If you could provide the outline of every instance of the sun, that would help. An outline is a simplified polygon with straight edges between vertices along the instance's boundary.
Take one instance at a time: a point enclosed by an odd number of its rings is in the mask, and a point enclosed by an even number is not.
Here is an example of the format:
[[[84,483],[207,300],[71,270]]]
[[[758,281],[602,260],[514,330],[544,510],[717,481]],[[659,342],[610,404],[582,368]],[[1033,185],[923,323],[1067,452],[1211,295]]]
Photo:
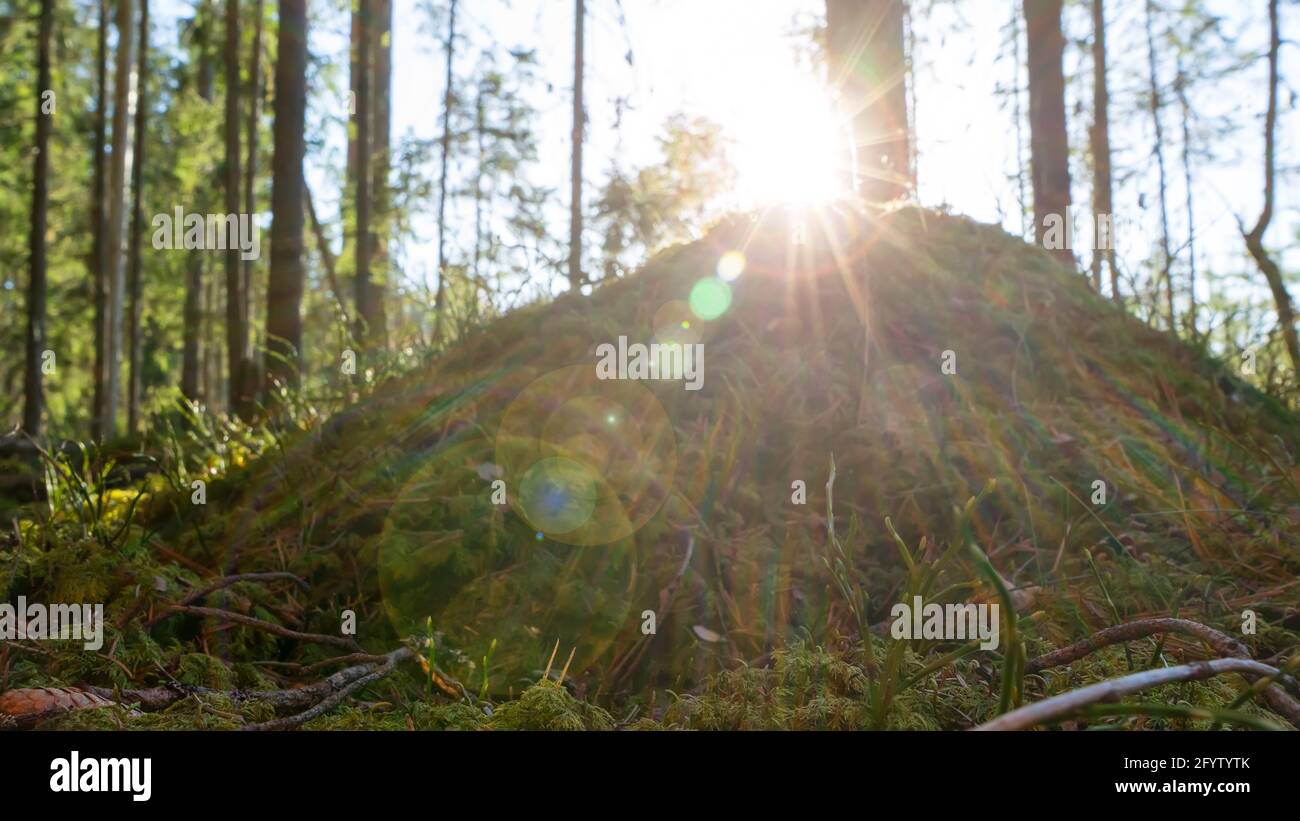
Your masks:
[[[762,206],[782,205],[809,206],[828,203],[847,194],[845,166],[847,155],[845,130],[828,91],[818,79],[810,74],[792,70],[778,81],[756,90],[755,99],[737,133],[735,154],[739,197],[747,203]]]

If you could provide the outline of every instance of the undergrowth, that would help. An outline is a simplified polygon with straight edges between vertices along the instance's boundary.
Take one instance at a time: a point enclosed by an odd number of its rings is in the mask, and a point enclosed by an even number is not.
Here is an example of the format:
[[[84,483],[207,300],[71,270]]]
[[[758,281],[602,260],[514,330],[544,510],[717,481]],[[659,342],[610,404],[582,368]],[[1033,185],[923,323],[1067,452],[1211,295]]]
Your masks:
[[[882,217],[836,216],[800,245],[781,213],[723,224],[701,242],[668,250],[635,276],[507,315],[421,367],[390,374],[336,414],[285,394],[276,424],[251,427],[186,408],[158,416],[145,439],[129,448],[44,449],[43,493],[0,539],[0,587],[8,600],[104,602],[107,623],[101,651],[53,641],[0,649],[0,689],[84,683],[129,689],[178,682],[231,691],[283,688],[329,675],[338,647],[287,639],[253,626],[165,609],[223,574],[278,572],[303,580],[238,581],[195,602],[311,634],[340,636],[345,611],[355,614],[359,647],[381,654],[420,634],[425,667],[409,664],[306,726],[313,729],[968,728],[1024,703],[1143,668],[1207,657],[1205,648],[1175,636],[1108,648],[1062,668],[1026,676],[1025,660],[1127,620],[1173,615],[1206,623],[1244,642],[1255,659],[1287,657],[1300,642],[1300,425],[1284,404],[1251,388],[1209,355],[1139,323],[1090,290],[1085,280],[998,229],[908,208]],[[604,453],[604,481],[626,481],[598,522],[608,540],[571,545],[546,533],[520,509],[514,433],[522,397],[541,396],[535,409],[607,416],[605,398],[575,395],[571,366],[591,366],[594,346],[619,337],[647,342],[682,321],[690,288],[735,248],[748,259],[723,316],[687,324],[707,352],[703,390],[686,392],[678,382],[617,383],[610,395],[638,413],[637,426],[569,442],[565,455]],[[896,642],[880,629],[896,601],[1000,602],[999,649],[935,641]],[[1197,711],[1229,708],[1246,683],[1225,677],[1153,690],[1131,702],[1170,708],[1070,718],[1071,726],[1200,727],[1215,723]],[[87,709],[52,722],[61,727],[232,727],[269,718],[257,703],[193,695],[158,713]],[[456,698],[431,684],[426,667],[461,687]],[[494,478],[513,489],[508,507],[491,501]],[[1241,632],[1245,610],[1258,615],[1256,633]],[[940,370],[947,351],[955,356],[956,374]],[[566,685],[554,680],[570,648]],[[793,483],[804,483],[806,502],[793,502]],[[1241,710],[1269,715],[1251,699]]]

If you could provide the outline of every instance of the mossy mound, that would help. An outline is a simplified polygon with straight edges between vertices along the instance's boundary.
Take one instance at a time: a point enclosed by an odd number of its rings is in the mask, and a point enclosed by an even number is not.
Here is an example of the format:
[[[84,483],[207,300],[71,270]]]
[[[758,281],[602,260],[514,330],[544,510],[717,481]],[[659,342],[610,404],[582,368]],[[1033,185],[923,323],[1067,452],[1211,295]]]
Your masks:
[[[559,696],[536,685],[556,642],[575,651],[567,675],[596,704],[664,704],[665,690],[698,695],[653,711],[671,727],[863,727],[854,654],[796,670],[784,649],[799,641],[828,645],[851,624],[827,572],[827,476],[835,457],[834,512],[873,623],[886,619],[904,574],[883,519],[889,515],[908,544],[953,539],[961,506],[994,478],[998,486],[970,511],[969,534],[1023,598],[1028,645],[1045,650],[1121,620],[1174,612],[1240,635],[1242,609],[1258,612],[1262,629],[1242,638],[1260,658],[1297,644],[1300,588],[1287,584],[1300,570],[1300,424],[1282,404],[1247,387],[1206,354],[1145,326],[1091,291],[1085,279],[1000,229],[908,208],[886,214],[828,213],[804,221],[783,212],[732,220],[696,243],[664,251],[634,276],[510,315],[457,344],[431,366],[390,380],[321,427],[280,437],[279,446],[225,476],[205,506],[161,507],[153,525],[182,564],[170,563],[178,581],[198,567],[237,571],[289,570],[309,582],[286,603],[241,586],[225,606],[336,635],[345,609],[358,613],[360,643],[381,651],[409,634],[435,630],[440,664],[468,683],[486,681],[500,727],[522,709],[538,714],[518,726],[605,728],[609,716],[539,701]],[[597,379],[598,346],[619,340],[703,345],[702,383]],[[899,703],[890,727],[963,727],[990,715],[991,667],[973,661],[967,675],[927,701],[917,691]],[[308,664],[329,654],[236,626],[222,633],[219,650],[231,663],[267,659]],[[148,641],[191,648],[200,632],[193,620],[171,619]],[[744,273],[726,285],[714,276],[722,256],[744,254]],[[344,710],[311,726],[366,720]],[[948,581],[973,584],[975,570],[961,566]],[[760,673],[726,673],[747,662]]]

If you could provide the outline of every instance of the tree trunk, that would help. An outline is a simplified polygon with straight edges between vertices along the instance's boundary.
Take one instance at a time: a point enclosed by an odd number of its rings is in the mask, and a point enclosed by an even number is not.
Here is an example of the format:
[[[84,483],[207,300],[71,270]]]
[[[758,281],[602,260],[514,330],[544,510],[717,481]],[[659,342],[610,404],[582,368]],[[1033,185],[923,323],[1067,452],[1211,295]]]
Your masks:
[[[370,301],[371,195],[370,174],[372,170],[372,89],[373,5],[372,0],[360,0],[357,65],[356,109],[357,127],[356,151],[357,155],[355,197],[356,219],[354,298],[357,306],[354,336],[364,352],[370,350],[375,333],[374,314]]]
[[[148,36],[149,28],[149,0],[141,0],[139,43],[136,77],[135,148],[132,165],[133,189],[132,223],[129,244],[130,271],[129,275],[128,350],[129,373],[128,392],[128,433],[135,434],[139,429],[139,408],[142,384],[140,371],[141,361],[141,331],[140,327],[142,308],[141,246],[146,229],[143,208],[144,169],[148,99],[147,88]]]
[[[251,46],[248,87],[247,158],[244,170],[244,212],[248,214],[250,221],[257,212],[256,203],[256,189],[259,131],[263,83],[261,71],[262,41],[264,25],[264,0],[256,0],[253,41]],[[251,339],[253,332],[252,317],[256,314],[253,305],[255,299],[254,276],[257,260],[243,260],[243,324],[250,341],[246,345],[245,395],[250,405],[258,392],[256,381],[255,347]]]
[[[340,321],[346,325],[347,321],[347,310],[342,290],[337,275],[337,261],[330,247],[323,227],[318,217],[314,204],[314,199],[309,187],[304,184],[304,204],[311,228],[316,240],[321,261],[324,268],[338,307]]]
[[[272,197],[271,261],[267,292],[267,358],[268,390],[273,376],[288,384],[297,384],[301,365],[302,329],[301,306],[304,283],[304,174],[307,47],[307,25],[306,0],[281,0],[277,38],[278,56],[275,72],[275,107]]]
[[[361,52],[360,39],[362,29],[361,14],[361,0],[350,0],[349,91],[349,121],[347,139],[347,162],[344,193],[339,208],[343,226],[340,260],[355,259],[356,213],[358,138],[359,126],[357,104],[360,83],[359,58]],[[358,326],[361,320],[354,314],[353,320]],[[355,295],[355,280],[351,292]]]
[[[51,61],[50,56],[55,0],[42,0],[38,28],[37,57],[36,141],[33,162],[33,189],[30,234],[30,274],[27,307],[27,320],[23,430],[34,437],[40,433],[43,402],[42,365],[41,359],[45,350],[46,280],[46,244],[48,189],[48,165],[52,112],[42,111],[46,103],[44,93],[51,88]]]
[[[1093,71],[1094,121],[1090,134],[1094,181],[1093,199],[1094,225],[1113,225],[1113,200],[1112,165],[1109,130],[1109,100],[1104,0],[1092,0],[1092,9],[1094,36],[1093,43]],[[1116,267],[1112,233],[1107,232],[1105,247],[1098,247],[1100,238],[1097,231],[1094,235],[1094,248],[1091,262],[1094,287],[1100,294],[1103,289],[1103,260],[1108,268],[1112,298],[1117,301],[1123,301],[1119,290],[1118,271]]]
[[[115,433],[120,381],[125,281],[123,243],[126,225],[127,174],[126,155],[130,148],[129,93],[134,51],[134,0],[118,0],[117,17],[118,41],[115,66],[112,153],[108,188],[110,197],[109,210],[108,248],[110,276],[105,415],[102,424],[104,438],[111,438]]]
[[[1256,224],[1244,237],[1248,249],[1268,284],[1274,298],[1280,327],[1293,369],[1293,377],[1300,374],[1300,340],[1297,336],[1293,304],[1285,285],[1281,271],[1264,246],[1264,237],[1272,219],[1275,202],[1275,161],[1278,81],[1280,44],[1278,0],[1269,0],[1270,34],[1268,96],[1268,104],[1265,121],[1264,184],[1264,205]]]
[[[1145,30],[1148,53],[1148,61],[1150,96],[1150,108],[1155,132],[1154,149],[1158,170],[1158,190],[1161,231],[1161,255],[1159,275],[1164,284],[1166,300],[1166,321],[1170,332],[1176,331],[1176,324],[1172,277],[1172,257],[1170,245],[1167,199],[1167,180],[1164,153],[1164,135],[1161,114],[1163,103],[1160,89],[1154,33],[1154,6],[1151,0],[1145,0]]]
[[[93,290],[95,351],[93,401],[91,417],[91,439],[100,440],[106,434],[107,394],[108,289],[109,285],[107,205],[106,201],[108,100],[107,81],[108,0],[99,0],[99,27],[97,43],[97,104],[95,121],[92,219],[94,223],[92,255],[90,263]]]
[[[1015,78],[1013,90],[1013,115],[1015,126],[1017,201],[1020,209],[1021,237],[1025,238],[1029,232],[1025,219],[1030,200],[1026,195],[1023,151],[1024,147],[1023,130],[1024,120],[1023,116],[1021,72],[1024,65],[1021,61],[1021,11],[1013,9],[1012,20],[1013,64],[1015,68]]]
[[[480,82],[476,91],[475,106],[476,171],[474,181],[474,242],[472,270],[473,279],[477,283],[480,277],[481,247],[483,215],[483,179],[486,153],[485,140],[485,123],[484,83]]]
[[[575,0],[575,36],[571,179],[571,199],[568,274],[571,291],[578,292],[584,281],[582,269],[582,244],[583,222],[582,197],[583,167],[583,148],[585,124],[584,86],[585,32],[585,0]]]
[[[381,347],[387,347],[385,294],[389,275],[388,239],[390,228],[390,213],[391,198],[388,184],[391,146],[391,112],[392,60],[391,41],[392,19],[392,0],[374,0],[374,42],[370,51],[372,62],[371,71],[372,146],[373,164],[371,175],[372,229],[370,243],[370,291],[368,303],[374,319],[369,321],[375,335],[374,342]]]
[[[438,284],[435,296],[435,325],[434,340],[441,340],[445,307],[445,289],[447,272],[446,251],[446,211],[448,187],[449,161],[451,147],[452,109],[454,98],[453,87],[454,75],[455,31],[458,0],[451,0],[449,11],[449,25],[446,50],[445,86],[443,104],[443,130],[441,144],[442,149],[438,215]]]
[[[1196,340],[1200,337],[1197,322],[1198,305],[1195,291],[1197,272],[1195,237],[1196,230],[1194,204],[1192,158],[1191,111],[1186,89],[1188,79],[1180,53],[1177,64],[1177,77],[1175,86],[1181,113],[1182,139],[1182,161],[1185,190],[1185,207],[1188,223],[1187,245],[1188,257],[1188,276],[1187,283],[1188,301],[1187,328],[1191,339]]]
[[[182,395],[194,402],[205,397],[201,376],[204,372],[203,340],[204,312],[203,302],[205,254],[189,254],[187,261],[186,287],[183,324]],[[200,98],[207,102],[213,99],[213,70],[209,48],[213,14],[210,0],[205,0],[199,9],[195,32],[198,49],[197,88]]]
[[[1070,218],[1070,198],[1069,149],[1064,94],[1063,56],[1065,44],[1061,26],[1063,0],[1022,0],[1026,23],[1032,182],[1035,222],[1035,236],[1038,243],[1046,247],[1052,220],[1059,220],[1061,225],[1067,225]],[[1073,267],[1075,263],[1070,247],[1052,248],[1063,263]]]
[[[230,411],[247,420],[250,413],[250,397],[246,395],[245,371],[248,339],[245,316],[243,277],[243,264],[236,236],[230,234],[225,252],[227,401]],[[240,144],[240,96],[241,76],[239,58],[240,35],[239,0],[226,0],[226,23],[224,56],[226,85],[224,134],[225,138],[224,194],[226,215],[239,215],[243,201]]]
[[[838,91],[841,110],[852,126],[849,165],[853,190],[869,201],[889,201],[907,195],[913,187],[907,95],[907,65],[904,21],[907,4],[902,0],[827,0],[827,45],[833,85]]]
[[[204,278],[204,289],[202,311],[203,332],[201,337],[205,340],[203,348],[203,357],[201,369],[201,392],[210,407],[215,410],[221,403],[220,381],[214,378],[218,353],[223,347],[215,342],[215,324],[214,319],[218,304],[217,294],[218,278],[210,269],[209,275]]]

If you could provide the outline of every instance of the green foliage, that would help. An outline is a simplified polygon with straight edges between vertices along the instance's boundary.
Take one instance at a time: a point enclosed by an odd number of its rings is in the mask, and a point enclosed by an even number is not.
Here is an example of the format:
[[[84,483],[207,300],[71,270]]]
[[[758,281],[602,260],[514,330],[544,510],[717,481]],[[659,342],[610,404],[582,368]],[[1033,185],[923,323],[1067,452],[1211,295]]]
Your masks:
[[[603,265],[606,277],[621,276],[631,271],[641,259],[669,244],[692,239],[694,230],[707,223],[710,206],[735,184],[735,171],[728,156],[730,145],[719,125],[703,117],[689,118],[678,114],[669,119],[659,140],[661,158],[658,163],[630,172],[614,167],[596,203],[596,222],[603,234]]]
[[[614,728],[613,718],[604,710],[574,698],[561,686],[549,681],[541,681],[525,690],[518,698],[507,702],[498,707],[491,718],[490,725],[493,729],[516,730],[609,730]]]
[[[94,537],[94,521],[116,534],[136,489],[96,486],[96,472],[68,465],[89,489],[65,488],[20,523],[22,542],[0,535],[0,565],[9,595],[104,600],[109,622],[132,607],[177,600],[201,581],[194,567],[222,567],[235,554],[242,572],[288,570],[308,581],[307,593],[243,582],[222,593],[223,607],[306,631],[337,634],[339,611],[354,609],[363,647],[384,653],[408,634],[432,634],[436,667],[480,696],[452,706],[410,665],[309,727],[614,728],[610,710],[638,727],[961,728],[991,719],[1007,708],[1153,664],[1200,652],[1176,637],[1111,648],[1066,667],[1024,676],[1024,660],[1124,619],[1173,611],[1238,635],[1242,607],[1261,612],[1260,634],[1242,637],[1258,658],[1288,651],[1298,639],[1286,616],[1300,591],[1276,583],[1295,574],[1297,424],[1289,411],[1258,393],[1222,394],[1223,365],[1127,318],[1035,249],[964,220],[903,209],[868,229],[848,215],[832,216],[839,241],[860,244],[871,291],[869,367],[863,371],[864,324],[825,239],[814,236],[802,264],[786,268],[789,228],[781,214],[724,222],[705,241],[663,252],[640,274],[603,285],[581,306],[564,301],[514,312],[417,369],[384,377],[356,404],[328,418],[312,402],[287,396],[291,422],[259,432],[176,422],[162,472],[110,551]],[[648,383],[677,449],[672,495],[631,535],[608,544],[573,546],[543,538],[512,508],[492,504],[490,477],[503,468],[498,433],[518,396],[538,378],[590,360],[592,346],[620,335],[652,339],[658,311],[684,296],[724,250],[743,247],[749,262],[727,315],[697,326],[710,358],[703,390]],[[173,678],[246,687],[271,671],[305,679],[303,668],[337,652],[198,617],[169,616],[145,631],[136,623],[106,637],[115,659],[64,648],[16,660],[9,686],[75,683],[151,686]],[[949,642],[882,640],[878,629],[894,602],[919,594],[935,602],[997,596],[1004,620],[999,654]],[[1237,710],[1260,718],[1267,712],[1227,677],[1145,693],[1139,703],[1186,704],[1182,714],[1096,715],[1091,722],[1129,726],[1207,726]],[[556,640],[576,650],[568,676],[585,700],[539,677]],[[126,725],[230,722],[211,710],[178,705],[162,717],[121,717]],[[186,479],[206,471],[210,504],[189,505]],[[790,502],[791,478],[808,481],[810,509]],[[814,487],[834,452],[834,499]],[[643,636],[638,614],[655,606],[658,634]],[[224,664],[195,659],[219,636]],[[939,372],[942,348],[957,352],[957,375]],[[1105,478],[1106,505],[1089,502],[1091,482]]]

